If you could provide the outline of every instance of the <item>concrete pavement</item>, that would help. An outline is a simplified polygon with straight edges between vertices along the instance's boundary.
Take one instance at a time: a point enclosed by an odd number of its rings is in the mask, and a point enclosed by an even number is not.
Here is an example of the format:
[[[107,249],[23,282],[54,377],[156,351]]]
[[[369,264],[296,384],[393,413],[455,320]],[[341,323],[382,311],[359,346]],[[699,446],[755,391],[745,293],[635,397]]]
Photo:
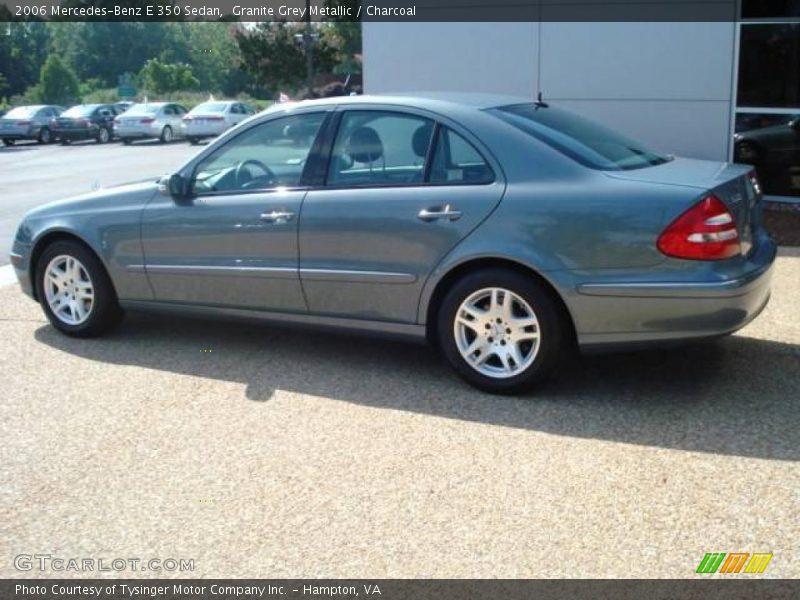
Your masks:
[[[0,288],[1,390],[0,417],[0,577],[85,576],[98,573],[17,572],[11,558],[21,553],[48,553],[64,557],[194,558],[195,572],[156,574],[163,577],[691,577],[706,552],[774,552],[764,577],[800,577],[800,251],[783,249],[776,269],[773,299],[763,315],[739,334],[716,342],[669,350],[579,359],[535,395],[524,398],[491,397],[462,384],[431,349],[419,346],[249,325],[130,315],[115,334],[98,340],[72,340],[53,331],[37,306],[12,287]],[[147,572],[124,572],[122,576],[152,576]]]

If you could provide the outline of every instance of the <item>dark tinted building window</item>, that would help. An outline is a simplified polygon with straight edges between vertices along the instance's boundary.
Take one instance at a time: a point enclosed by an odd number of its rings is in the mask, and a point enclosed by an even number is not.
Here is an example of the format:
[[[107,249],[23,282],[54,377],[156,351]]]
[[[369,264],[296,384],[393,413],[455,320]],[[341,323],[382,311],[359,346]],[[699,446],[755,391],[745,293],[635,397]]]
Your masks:
[[[740,37],[739,78],[737,101],[738,106],[789,108],[800,106],[800,23],[787,24],[742,24]]]
[[[742,0],[742,19],[760,19],[775,18],[796,17],[800,16],[800,0]]]

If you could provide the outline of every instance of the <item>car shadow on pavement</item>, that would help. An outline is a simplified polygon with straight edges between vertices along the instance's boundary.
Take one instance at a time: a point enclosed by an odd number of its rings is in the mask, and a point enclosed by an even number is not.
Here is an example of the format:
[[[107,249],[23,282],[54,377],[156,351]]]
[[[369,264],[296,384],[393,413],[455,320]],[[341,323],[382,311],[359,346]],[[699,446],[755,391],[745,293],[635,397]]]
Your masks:
[[[461,382],[432,348],[421,345],[243,323],[229,323],[129,314],[118,330],[109,337],[91,340],[67,338],[48,325],[36,330],[36,340],[67,353],[110,364],[122,364],[244,384],[248,400],[268,401],[278,389],[371,406],[570,436],[682,450],[779,460],[800,460],[800,345],[736,336],[712,342],[669,349],[600,356],[577,357],[567,363],[559,375],[524,398],[486,395]],[[219,402],[239,402],[240,396],[220,397]]]

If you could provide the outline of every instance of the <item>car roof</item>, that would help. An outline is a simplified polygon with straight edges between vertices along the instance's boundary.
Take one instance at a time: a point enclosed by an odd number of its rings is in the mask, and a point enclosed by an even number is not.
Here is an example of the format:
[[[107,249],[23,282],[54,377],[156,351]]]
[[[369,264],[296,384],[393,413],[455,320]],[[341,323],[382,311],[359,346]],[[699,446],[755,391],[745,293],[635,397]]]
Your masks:
[[[516,96],[495,94],[444,92],[418,92],[412,94],[400,93],[394,94],[343,96],[337,96],[325,98],[299,101],[290,105],[295,106],[315,106],[360,104],[367,103],[372,104],[401,105],[409,107],[424,109],[441,108],[445,105],[458,106],[464,108],[485,109],[521,103],[533,103],[535,99]]]

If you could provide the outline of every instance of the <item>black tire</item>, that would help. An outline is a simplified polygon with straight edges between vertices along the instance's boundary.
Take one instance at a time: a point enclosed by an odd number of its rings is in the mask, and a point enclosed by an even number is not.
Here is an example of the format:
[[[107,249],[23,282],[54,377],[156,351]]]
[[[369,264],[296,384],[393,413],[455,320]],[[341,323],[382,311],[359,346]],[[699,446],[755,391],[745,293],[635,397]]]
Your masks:
[[[5,138],[3,140],[4,145],[9,146],[9,147],[14,145],[15,141],[16,140]]]
[[[44,249],[38,260],[35,273],[38,299],[50,323],[61,332],[73,337],[94,337],[110,331],[118,324],[123,314],[118,302],[113,285],[101,262],[93,252],[81,243],[70,240],[55,241]],[[84,266],[93,287],[93,302],[86,320],[79,324],[70,324],[63,321],[53,313],[47,299],[45,277],[46,268],[53,259],[62,255],[74,257]]]
[[[173,134],[172,130],[170,126],[165,126],[162,130],[159,138],[159,142],[163,144],[164,143],[168,143],[173,141]]]
[[[65,146],[71,144],[71,140],[69,139],[62,139],[60,143]]]
[[[562,310],[550,290],[534,278],[508,269],[497,268],[477,271],[468,275],[457,281],[444,297],[438,312],[436,325],[437,339],[441,351],[460,377],[479,389],[490,393],[511,394],[527,391],[553,373],[569,347],[570,329]],[[455,320],[461,304],[473,294],[486,288],[500,288],[510,291],[524,300],[534,312],[538,321],[539,345],[532,362],[520,373],[504,378],[497,378],[481,373],[470,365],[461,355],[454,331]],[[487,341],[494,341],[490,336]]]
[[[129,146],[132,142],[133,141],[129,138],[121,138],[122,143],[127,146],[128,144]]]
[[[53,141],[51,133],[48,127],[43,127],[40,131],[37,140],[38,144],[49,144]]]
[[[188,138],[188,140],[191,145],[197,145],[199,142],[199,138],[193,137]]]

